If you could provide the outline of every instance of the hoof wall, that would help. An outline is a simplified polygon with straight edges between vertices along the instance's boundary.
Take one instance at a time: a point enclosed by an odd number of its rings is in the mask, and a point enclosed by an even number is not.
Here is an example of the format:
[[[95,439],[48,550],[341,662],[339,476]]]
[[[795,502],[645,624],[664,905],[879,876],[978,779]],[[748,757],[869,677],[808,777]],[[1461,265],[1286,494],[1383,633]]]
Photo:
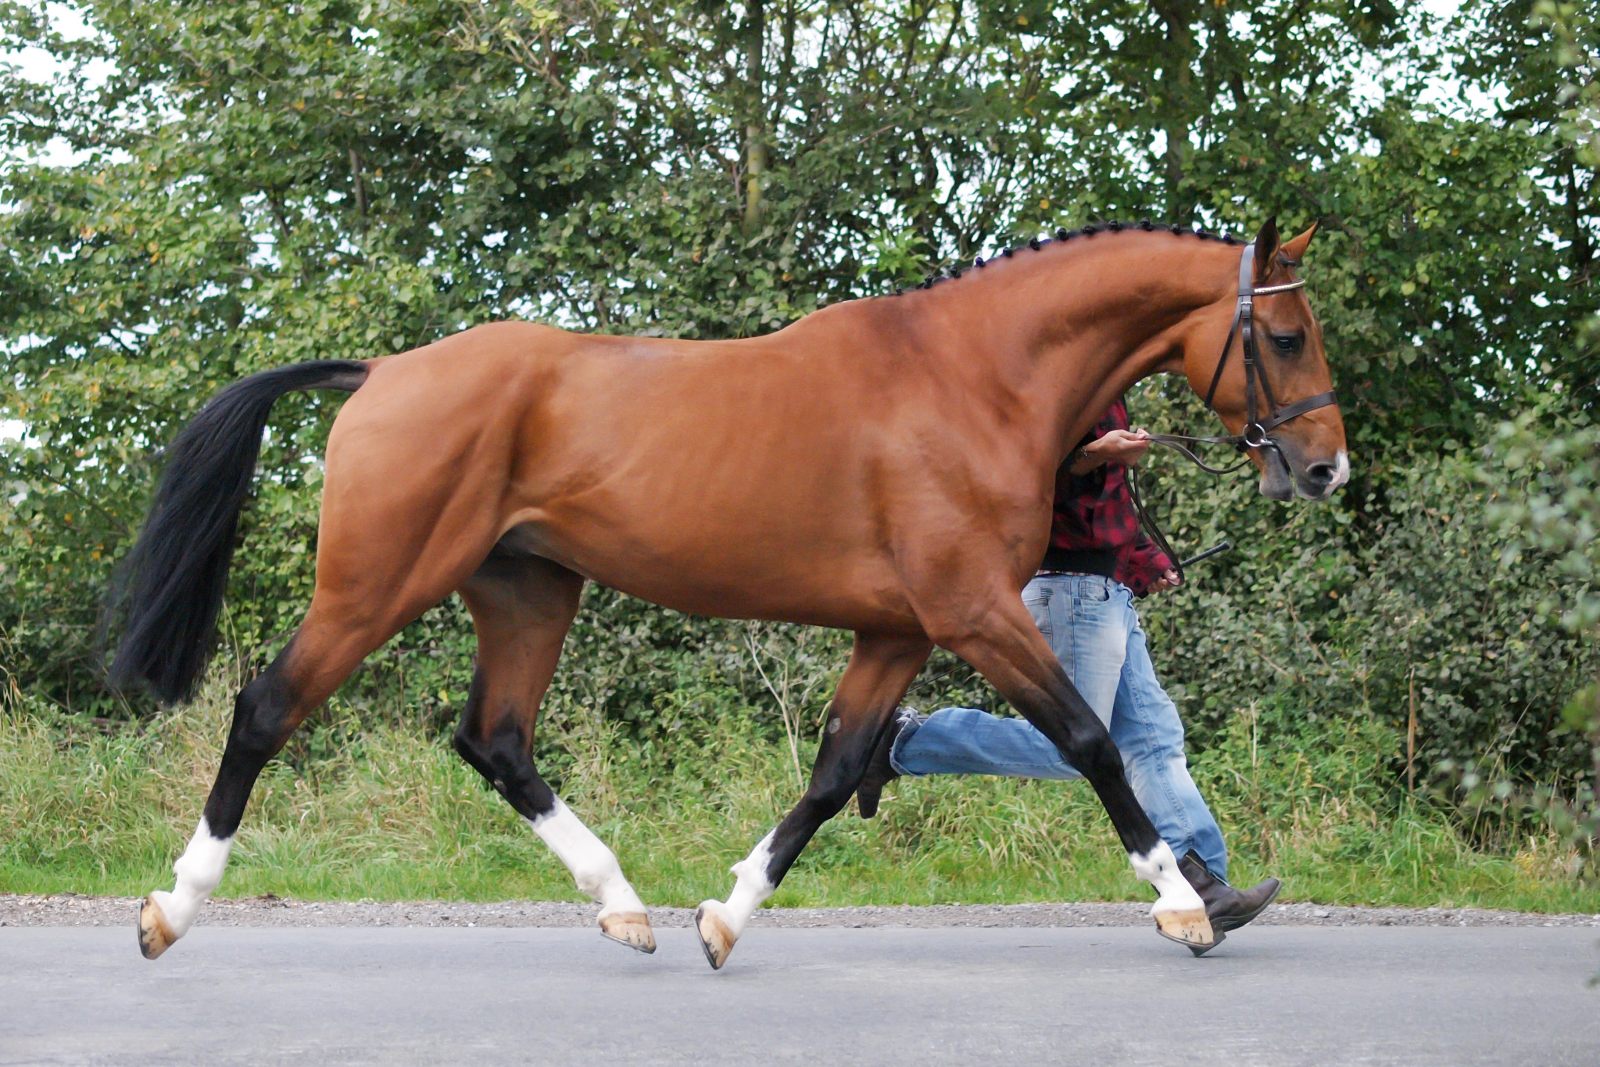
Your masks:
[[[155,959],[162,955],[177,938],[168,925],[164,914],[153,898],[146,898],[141,908],[138,922],[139,942],[140,951],[146,959]]]
[[[1164,937],[1202,952],[1209,950],[1221,939],[1215,935],[1203,909],[1155,912],[1154,917],[1160,934]]]
[[[656,943],[648,916],[641,912],[627,912],[602,916],[598,922],[604,937],[646,954],[655,953]]]
[[[716,912],[722,905],[717,901],[706,901],[695,912],[695,926],[707,961],[714,970],[720,969],[725,963],[732,949],[736,939],[728,926]]]
[[[1194,957],[1200,957],[1206,955],[1210,950],[1223,942],[1226,938],[1226,934],[1219,931],[1215,933],[1215,940],[1211,945],[1202,947],[1203,946],[1187,945]]]

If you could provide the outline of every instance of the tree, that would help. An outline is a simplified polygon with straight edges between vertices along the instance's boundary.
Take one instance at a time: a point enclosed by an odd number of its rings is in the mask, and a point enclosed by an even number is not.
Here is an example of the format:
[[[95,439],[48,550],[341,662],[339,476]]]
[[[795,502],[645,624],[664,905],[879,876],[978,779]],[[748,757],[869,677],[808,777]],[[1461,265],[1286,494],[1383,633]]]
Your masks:
[[[80,5],[92,35],[71,41],[55,28],[44,4],[0,3],[0,49],[39,47],[63,64],[60,76],[36,85],[10,70],[0,84],[0,244],[1,416],[24,429],[0,445],[8,473],[0,509],[0,628],[27,686],[75,709],[109,709],[94,669],[95,605],[114,561],[135,531],[163,443],[214,389],[249,372],[308,358],[362,358],[411,347],[486,319],[524,315],[584,329],[723,338],[770,330],[831,301],[878,293],[1063,224],[1138,216],[1242,229],[1269,215],[1324,221],[1307,268],[1350,428],[1358,479],[1333,507],[1288,527],[1260,500],[1230,501],[1227,512],[1257,548],[1238,575],[1281,582],[1285,602],[1320,636],[1350,625],[1328,593],[1385,577],[1374,547],[1414,520],[1417,493],[1456,491],[1444,476],[1409,487],[1539,393],[1592,404],[1594,369],[1571,324],[1593,314],[1594,160],[1564,147],[1561,92],[1543,51],[1554,30],[1521,28],[1519,4],[1476,4],[1447,24],[1414,7],[1367,0],[1093,2],[1062,11],[1039,0],[918,0],[870,5],[820,0],[761,0],[737,7],[633,0],[314,0],[301,4],[94,0]],[[337,399],[287,401],[272,423],[230,601],[228,639],[249,655],[283,638],[309,596],[320,444]],[[605,630],[666,651],[731,640],[723,624],[666,617],[601,596]],[[407,658],[406,689],[428,695],[465,666],[468,637],[449,613],[409,629],[401,645],[444,654]],[[1187,537],[1216,529],[1214,491],[1175,474],[1154,487]],[[1204,425],[1173,383],[1153,383],[1134,403],[1150,419]],[[621,681],[610,712],[631,722],[650,695]],[[1460,95],[1440,91],[1453,69],[1466,72]]]

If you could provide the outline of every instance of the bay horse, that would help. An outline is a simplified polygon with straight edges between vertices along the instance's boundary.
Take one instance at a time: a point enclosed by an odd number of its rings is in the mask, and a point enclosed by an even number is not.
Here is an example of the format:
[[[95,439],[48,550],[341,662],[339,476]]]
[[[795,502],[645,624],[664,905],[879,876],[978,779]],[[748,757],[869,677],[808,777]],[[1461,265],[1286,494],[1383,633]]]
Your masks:
[[[175,888],[149,894],[138,918],[142,954],[154,959],[185,934],[219,881],[255,779],[296,728],[370,654],[426,609],[458,591],[474,619],[479,657],[454,746],[530,824],[598,905],[604,935],[646,953],[656,946],[646,909],[611,852],[549,788],[530,759],[535,722],[587,579],[684,612],[852,629],[855,646],[833,697],[808,788],[790,813],[737,865],[730,897],[701,904],[695,924],[711,967],[720,969],[744,928],[814,834],[854,793],[889,717],[936,644],[971,664],[1091,781],[1138,875],[1159,892],[1152,913],[1161,934],[1199,948],[1215,942],[1202,904],[1132,794],[1110,737],[1057,662],[1018,596],[1046,550],[1055,471],[1098,416],[1133,382],[1157,371],[1181,372],[1247,446],[1266,496],[1326,498],[1349,476],[1344,437],[1317,322],[1294,274],[1316,227],[1284,243],[1270,220],[1250,243],[1146,223],[1065,230],[934,285],[823,308],[770,335],[723,342],[589,335],[519,321],[483,325],[402,354],[362,361],[315,361],[254,374],[222,390],[174,439],[144,529],[125,563],[120,605],[126,616],[112,681],[147,685],[167,703],[188,698],[210,654],[237,526],[273,400],[295,389],[351,392],[328,436],[313,597],[301,624],[276,658],[238,694],[223,758],[197,829],[175,867]],[[1289,402],[1261,417],[1257,392]]]

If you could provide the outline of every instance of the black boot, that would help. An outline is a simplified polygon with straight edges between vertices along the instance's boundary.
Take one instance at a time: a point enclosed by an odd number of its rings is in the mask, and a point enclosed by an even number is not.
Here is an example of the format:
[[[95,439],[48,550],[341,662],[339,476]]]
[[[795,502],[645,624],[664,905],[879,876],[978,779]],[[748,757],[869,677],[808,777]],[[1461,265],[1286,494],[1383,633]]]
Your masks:
[[[891,763],[890,754],[894,742],[902,729],[908,715],[915,714],[908,709],[898,709],[885,729],[874,750],[866,773],[857,789],[858,810],[862,819],[872,819],[876,815],[884,785],[900,776]]]
[[[1242,891],[1215,877],[1194,850],[1189,850],[1179,863],[1179,870],[1201,898],[1216,939],[1212,947],[1223,940],[1226,933],[1248,924],[1261,914],[1279,893],[1282,884],[1275,878],[1267,878],[1253,887]],[[1208,949],[1193,950],[1196,955],[1203,955]]]

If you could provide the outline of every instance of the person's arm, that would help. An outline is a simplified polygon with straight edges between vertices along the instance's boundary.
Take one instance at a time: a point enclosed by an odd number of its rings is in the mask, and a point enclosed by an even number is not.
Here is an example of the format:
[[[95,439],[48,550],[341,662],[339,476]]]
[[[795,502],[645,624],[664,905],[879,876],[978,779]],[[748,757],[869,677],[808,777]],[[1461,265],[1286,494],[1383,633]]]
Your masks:
[[[1131,466],[1136,464],[1150,448],[1149,434],[1143,430],[1128,430],[1114,429],[1089,442],[1073,452],[1068,460],[1068,469],[1072,475],[1081,476],[1108,464]]]
[[[1141,597],[1176,587],[1181,583],[1174,561],[1141,534],[1134,543],[1126,549],[1118,562],[1116,580],[1130,589],[1136,596]]]

